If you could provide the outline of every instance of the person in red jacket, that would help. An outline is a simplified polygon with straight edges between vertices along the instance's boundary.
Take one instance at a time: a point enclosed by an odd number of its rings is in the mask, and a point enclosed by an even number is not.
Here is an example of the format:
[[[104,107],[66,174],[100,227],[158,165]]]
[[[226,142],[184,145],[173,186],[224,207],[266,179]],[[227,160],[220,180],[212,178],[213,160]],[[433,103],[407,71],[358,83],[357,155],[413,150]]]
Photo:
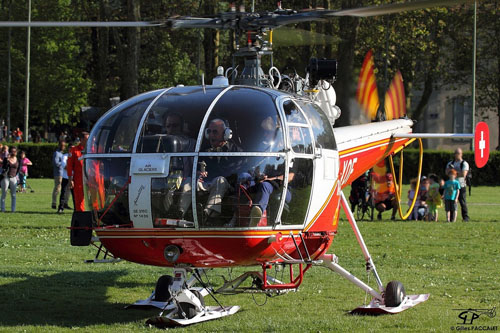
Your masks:
[[[79,145],[71,147],[66,167],[68,176],[68,182],[70,185],[70,187],[73,191],[73,196],[75,203],[75,211],[84,211],[85,209],[84,199],[83,178],[83,160],[78,160],[82,155],[86,145],[89,136],[89,132],[83,132],[79,134],[80,141]]]

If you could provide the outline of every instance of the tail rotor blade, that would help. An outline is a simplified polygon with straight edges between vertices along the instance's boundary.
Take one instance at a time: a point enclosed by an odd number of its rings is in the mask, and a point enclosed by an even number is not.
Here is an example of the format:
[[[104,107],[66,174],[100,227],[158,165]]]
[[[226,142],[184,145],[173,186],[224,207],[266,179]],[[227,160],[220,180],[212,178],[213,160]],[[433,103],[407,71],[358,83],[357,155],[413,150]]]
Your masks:
[[[402,117],[406,114],[406,104],[404,87],[403,80],[402,76],[400,71],[398,71],[395,76],[390,85],[385,95],[384,104],[386,115],[386,120],[398,119]]]
[[[371,49],[366,55],[361,69],[357,87],[356,98],[361,107],[368,117],[373,121],[376,117],[378,108],[380,103],[379,100],[378,91],[376,83],[374,67],[373,53]]]

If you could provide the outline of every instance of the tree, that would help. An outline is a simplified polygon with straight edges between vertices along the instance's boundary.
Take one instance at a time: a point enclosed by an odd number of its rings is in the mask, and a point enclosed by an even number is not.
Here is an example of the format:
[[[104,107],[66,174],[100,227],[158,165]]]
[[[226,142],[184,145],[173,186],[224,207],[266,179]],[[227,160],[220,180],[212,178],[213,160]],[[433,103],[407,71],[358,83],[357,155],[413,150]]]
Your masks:
[[[79,61],[80,49],[74,30],[61,28],[41,29],[32,29],[32,40],[30,94],[30,116],[31,130],[40,127],[47,133],[50,126],[64,124],[76,124],[81,105],[85,105],[91,84],[84,76],[86,64]],[[25,76],[24,72],[26,39],[25,29],[18,29],[13,32],[12,52],[13,56],[13,79],[12,104],[12,127],[21,127],[23,120]],[[32,20],[67,20],[71,17],[70,0],[47,0],[37,4],[32,11]],[[27,14],[27,8],[24,3],[13,2],[13,20],[24,20]],[[4,106],[5,101],[2,94],[1,102]],[[2,29],[2,33],[7,30]]]
[[[498,125],[500,129],[500,1],[496,0],[478,1],[477,14],[477,48],[476,71],[476,113],[486,117],[489,110],[495,110],[499,118]],[[468,87],[468,93],[472,95],[472,79],[471,74],[472,68],[473,28],[473,7],[469,6],[467,15],[458,16],[450,25],[448,32],[448,49],[453,52],[445,53],[445,58],[448,65],[444,80],[447,85]],[[500,133],[498,139],[500,143]]]

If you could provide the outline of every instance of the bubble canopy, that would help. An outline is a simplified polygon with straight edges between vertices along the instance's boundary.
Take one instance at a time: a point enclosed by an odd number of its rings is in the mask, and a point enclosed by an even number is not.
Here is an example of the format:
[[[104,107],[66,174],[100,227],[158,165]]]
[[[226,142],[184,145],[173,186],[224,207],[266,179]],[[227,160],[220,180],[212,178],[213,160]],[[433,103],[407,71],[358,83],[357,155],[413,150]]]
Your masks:
[[[309,200],[313,176],[313,162],[317,149],[336,149],[332,129],[324,113],[310,101],[270,89],[236,86],[225,87],[205,86],[191,86],[158,90],[139,95],[121,103],[106,113],[96,124],[91,132],[86,149],[84,171],[87,209],[96,211],[100,224],[128,224],[169,228],[172,219],[185,222],[181,227],[243,227],[272,226],[281,221],[279,216],[287,214],[291,216],[286,223],[302,225],[308,208],[302,204],[300,212],[289,211],[295,200]],[[292,195],[299,190],[300,196]]]

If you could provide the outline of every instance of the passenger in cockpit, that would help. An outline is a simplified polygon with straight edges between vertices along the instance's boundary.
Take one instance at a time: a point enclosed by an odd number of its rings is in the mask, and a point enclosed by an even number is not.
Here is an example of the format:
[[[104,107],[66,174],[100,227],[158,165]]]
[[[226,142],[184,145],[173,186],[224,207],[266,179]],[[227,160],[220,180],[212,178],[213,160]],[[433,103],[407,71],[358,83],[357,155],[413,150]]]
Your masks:
[[[193,163],[193,157],[188,157],[172,156],[170,162],[169,175],[167,179],[168,187],[168,192],[164,199],[164,208],[168,211],[173,203],[175,191],[181,189],[181,197],[179,211],[179,218],[183,218],[185,213],[189,207],[190,203],[186,198],[182,202],[182,198],[186,192],[191,190],[191,179]],[[170,113],[166,116],[164,125],[165,129],[164,131],[170,139],[171,142],[177,144],[172,144],[172,147],[177,147],[178,151],[172,151],[175,152],[189,152],[194,151],[195,145],[196,143],[194,139],[188,137],[183,133],[184,123],[183,117],[177,113]]]
[[[277,152],[283,150],[283,139],[280,131],[281,129],[279,125],[270,115],[261,122],[262,136],[261,146],[258,151],[267,152]]]
[[[168,135],[175,136],[176,139],[180,141],[181,147],[181,152],[189,152],[194,151],[195,146],[196,142],[193,138],[189,138],[184,132],[184,118],[178,113],[173,112],[168,114],[165,119],[165,133]]]

